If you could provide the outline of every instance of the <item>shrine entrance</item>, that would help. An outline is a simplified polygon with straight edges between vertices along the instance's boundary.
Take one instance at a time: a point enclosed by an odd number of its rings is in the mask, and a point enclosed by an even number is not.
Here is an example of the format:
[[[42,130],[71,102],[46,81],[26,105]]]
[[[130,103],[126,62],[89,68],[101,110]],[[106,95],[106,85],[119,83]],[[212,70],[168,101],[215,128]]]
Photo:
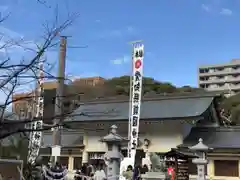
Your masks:
[[[167,167],[171,167],[170,166],[174,168],[175,179],[178,180],[189,180],[189,169],[188,165],[191,160],[196,157],[192,152],[179,150],[177,149],[170,149],[172,150],[164,154],[164,157]]]

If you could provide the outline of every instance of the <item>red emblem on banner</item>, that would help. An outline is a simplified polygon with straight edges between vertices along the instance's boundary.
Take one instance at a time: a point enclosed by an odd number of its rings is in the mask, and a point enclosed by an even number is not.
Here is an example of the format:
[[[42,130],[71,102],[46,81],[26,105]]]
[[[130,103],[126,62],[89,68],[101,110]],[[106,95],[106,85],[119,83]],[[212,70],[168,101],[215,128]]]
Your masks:
[[[140,68],[142,64],[140,59],[136,61],[135,64],[135,68],[138,69]]]

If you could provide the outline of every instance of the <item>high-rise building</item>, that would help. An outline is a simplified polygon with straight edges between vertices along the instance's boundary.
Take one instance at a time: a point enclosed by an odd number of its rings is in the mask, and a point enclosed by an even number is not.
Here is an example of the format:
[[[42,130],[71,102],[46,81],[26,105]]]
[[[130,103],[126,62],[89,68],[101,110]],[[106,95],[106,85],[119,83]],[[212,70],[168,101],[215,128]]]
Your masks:
[[[222,64],[208,65],[200,66],[199,68],[198,77],[198,81],[199,87],[209,91],[222,91],[226,93],[227,94],[233,94],[237,92],[240,92],[240,59],[233,59],[233,60],[227,63]]]

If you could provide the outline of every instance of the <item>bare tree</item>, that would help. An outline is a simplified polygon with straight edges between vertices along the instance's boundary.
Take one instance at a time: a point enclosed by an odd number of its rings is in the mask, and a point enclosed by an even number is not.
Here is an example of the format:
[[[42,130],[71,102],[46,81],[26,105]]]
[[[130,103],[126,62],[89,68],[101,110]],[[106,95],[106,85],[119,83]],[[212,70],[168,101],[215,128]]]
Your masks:
[[[4,95],[0,100],[0,139],[2,139],[16,133],[27,132],[33,131],[25,126],[28,123],[39,120],[40,119],[34,118],[29,118],[29,115],[19,120],[19,114],[8,113],[8,108],[18,101],[27,101],[31,104],[29,105],[33,107],[36,99],[35,89],[34,88],[27,94],[19,98],[12,98],[14,93],[18,92],[19,88],[23,87],[25,88],[30,85],[36,84],[39,78],[38,74],[39,68],[39,62],[41,62],[48,66],[48,69],[44,71],[44,79],[56,79],[56,77],[48,72],[52,65],[45,56],[53,48],[59,45],[59,37],[65,29],[72,25],[75,19],[79,16],[77,13],[68,14],[65,20],[59,23],[58,14],[57,10],[55,16],[55,22],[48,22],[43,24],[43,33],[40,40],[38,42],[28,41],[21,37],[17,38],[8,37],[6,34],[0,31],[0,54],[2,54],[2,58],[0,60],[0,90]],[[21,49],[21,55],[17,58],[11,56],[11,50]],[[4,25],[5,22],[10,14],[6,15],[7,16],[0,17],[0,25]],[[38,129],[38,131],[50,129],[54,126],[51,124],[50,124],[41,129]],[[37,1],[41,4],[46,4],[45,1]],[[59,126],[58,124],[55,126]]]

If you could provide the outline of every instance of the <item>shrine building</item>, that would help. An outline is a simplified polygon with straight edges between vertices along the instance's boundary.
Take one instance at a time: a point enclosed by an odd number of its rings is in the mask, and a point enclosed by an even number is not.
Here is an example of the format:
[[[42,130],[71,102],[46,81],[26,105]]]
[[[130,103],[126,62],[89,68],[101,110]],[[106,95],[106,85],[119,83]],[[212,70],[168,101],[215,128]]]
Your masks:
[[[202,138],[205,144],[214,149],[208,156],[210,161],[207,167],[207,176],[214,177],[239,179],[240,157],[238,153],[240,150],[240,141],[236,138],[240,136],[240,128],[237,127],[225,128],[218,113],[218,106],[221,95],[217,95],[210,93],[202,93],[200,94],[194,94],[174,96],[159,96],[152,98],[143,98],[141,108],[138,149],[136,157],[136,163],[140,163],[145,156],[144,150],[146,140],[148,143],[148,151],[163,154],[169,152],[174,148],[181,149],[185,149],[197,143],[199,138]],[[122,136],[128,138],[129,99],[122,100],[116,99],[108,100],[98,99],[99,100],[89,101],[81,104],[79,108],[74,111],[72,115],[64,121],[69,125],[70,129],[64,129],[62,133],[62,141],[61,162],[66,164],[70,170],[76,169],[83,163],[99,161],[103,160],[103,155],[107,150],[106,145],[98,140],[107,134],[111,125],[115,124],[118,128],[118,133]],[[41,151],[41,155],[47,160],[50,155],[52,143],[52,132],[44,132],[43,145]],[[194,177],[197,171],[195,166],[191,164],[191,167],[188,172]],[[127,144],[122,146],[122,154],[127,155]]]

